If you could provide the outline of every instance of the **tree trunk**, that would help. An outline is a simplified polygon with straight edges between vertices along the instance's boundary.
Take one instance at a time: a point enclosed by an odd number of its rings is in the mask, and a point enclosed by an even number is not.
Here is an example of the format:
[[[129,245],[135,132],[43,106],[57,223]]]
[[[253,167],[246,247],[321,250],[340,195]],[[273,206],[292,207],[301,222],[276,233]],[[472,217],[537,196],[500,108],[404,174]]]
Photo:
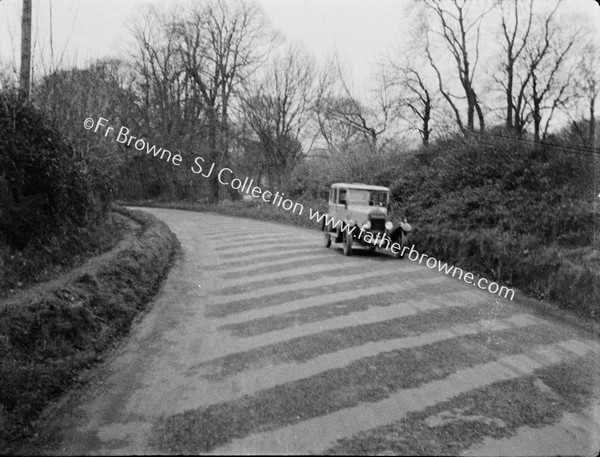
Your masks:
[[[589,143],[590,147],[595,148],[596,146],[596,136],[595,132],[596,128],[595,113],[595,104],[596,98],[592,97],[590,101],[590,108],[589,132],[588,131],[589,137]]]
[[[21,52],[20,83],[20,92],[25,97],[29,97],[31,68],[31,25],[32,7],[31,0],[23,0],[22,19],[22,29]]]
[[[541,110],[541,99],[538,94],[537,87],[537,79],[534,75],[532,78],[532,97],[533,105],[532,114],[534,126],[534,141],[540,141]]]
[[[474,131],[474,117],[475,105],[473,99],[473,95],[470,90],[469,88],[467,91],[467,98],[468,108],[467,115],[468,113],[467,124],[467,130],[469,133]]]
[[[540,100],[534,97],[533,102],[534,106],[533,111],[534,133],[534,141],[539,141],[540,139],[541,112],[540,111]]]
[[[219,190],[220,184],[218,180],[219,165],[218,162],[217,137],[217,132],[216,119],[211,115],[209,118],[208,138],[209,148],[209,166],[210,168],[214,162],[215,166],[209,178],[209,203],[218,203],[219,199]]]
[[[513,92],[513,74],[514,70],[512,64],[509,64],[507,67],[508,78],[507,82],[506,97],[507,106],[506,121],[505,125],[507,130],[513,130],[514,126],[513,121],[513,112],[514,108],[512,90]]]
[[[423,119],[422,144],[425,149],[429,146],[430,128],[429,126],[431,113],[431,108],[428,104],[425,108]]]
[[[484,119],[483,113],[480,105],[478,101],[476,100],[475,108],[477,113],[479,125],[479,129],[481,133],[483,133],[485,128]]]

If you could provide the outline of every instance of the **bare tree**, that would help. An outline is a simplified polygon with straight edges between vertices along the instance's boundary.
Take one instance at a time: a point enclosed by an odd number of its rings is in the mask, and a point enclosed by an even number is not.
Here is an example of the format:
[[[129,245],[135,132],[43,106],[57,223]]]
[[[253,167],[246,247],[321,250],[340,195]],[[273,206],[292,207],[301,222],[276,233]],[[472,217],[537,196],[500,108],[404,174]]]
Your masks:
[[[378,150],[380,136],[388,130],[394,119],[394,101],[390,98],[388,90],[390,85],[382,71],[378,76],[379,80],[371,95],[375,102],[369,106],[359,101],[357,96],[353,92],[347,76],[346,77],[338,61],[334,61],[329,68],[330,76],[322,86],[322,90],[317,104],[319,121],[323,136],[331,135],[333,132],[344,133],[346,138],[358,135],[364,140],[373,153]],[[329,132],[323,131],[323,127],[329,127]]]
[[[516,108],[514,98],[514,91],[516,66],[524,51],[530,36],[534,13],[533,10],[533,0],[531,0],[527,3],[520,0],[515,0],[511,3],[503,0],[497,0],[496,5],[500,12],[500,23],[503,41],[501,45],[505,60],[502,63],[502,78],[495,78],[497,83],[501,85],[505,93],[506,105],[505,127],[509,130],[515,129],[515,117],[518,117],[518,113],[515,113]],[[522,5],[526,5],[524,11],[522,11]]]
[[[182,133],[180,129],[183,120],[181,110],[187,87],[183,66],[178,54],[178,43],[172,31],[173,16],[161,12],[157,9],[152,7],[143,11],[141,21],[133,26],[132,31],[135,42],[135,48],[132,52],[133,68],[136,74],[136,79],[135,83],[140,101],[139,105],[140,127],[148,133],[152,131],[157,131],[168,141],[172,141],[177,135]]]
[[[577,40],[577,31],[564,29],[558,20],[556,13],[562,1],[558,0],[553,8],[544,16],[540,16],[538,22],[526,45],[520,71],[521,79],[515,110],[515,128],[521,132],[529,122],[533,123],[534,139],[538,140],[546,136],[551,121],[556,109],[562,107],[568,94],[567,90],[571,84],[573,67],[568,65],[570,54]],[[545,125],[542,124],[545,116]]]
[[[318,126],[319,133],[326,143],[329,153],[340,154],[347,150],[352,142],[356,142],[361,135],[357,130],[335,115],[337,111],[345,109],[338,106],[340,105],[353,103],[349,100],[334,94],[333,89],[335,82],[333,73],[325,69],[320,75],[317,87],[317,93],[314,108],[314,113]]]
[[[180,54],[178,37],[174,32],[174,24],[178,18],[175,11],[164,11],[156,7],[149,7],[141,11],[140,19],[132,25],[131,30],[134,41],[131,51],[133,76],[132,88],[136,95],[136,102],[133,106],[137,109],[137,114],[128,127],[147,137],[158,139],[169,145],[169,150],[182,149],[181,155],[199,150],[202,140],[202,130],[201,125],[203,110],[196,89],[188,80]],[[154,187],[153,193],[167,194],[171,197],[184,194],[182,179],[175,179],[178,172],[151,161],[137,163],[149,183],[146,188]],[[200,194],[202,189],[206,189],[205,182],[197,182],[196,189],[188,189],[187,194]]]
[[[313,104],[316,98],[316,71],[314,59],[300,49],[290,46],[284,53],[275,57],[264,78],[259,83],[249,87],[244,96],[242,108],[245,118],[260,142],[261,160],[263,167],[267,174],[271,186],[281,186],[283,178],[288,175],[304,155],[301,141],[311,118]]]
[[[227,165],[229,161],[229,123],[231,102],[237,88],[264,59],[270,36],[266,34],[267,27],[260,10],[256,7],[241,0],[235,1],[216,0],[192,6],[174,25],[173,30],[178,41],[178,50],[185,73],[196,88],[207,123],[207,136],[209,155],[208,160],[218,165]],[[211,187],[210,200],[214,202],[218,201],[220,184],[215,173],[209,178]],[[231,189],[230,198],[238,198],[237,192]]]
[[[417,130],[421,138],[422,143],[424,147],[428,147],[432,131],[432,113],[436,98],[438,94],[437,90],[431,87],[431,80],[425,73],[423,61],[419,64],[407,57],[401,65],[391,60],[391,66],[395,74],[390,83],[399,91],[397,98],[398,108],[400,112],[400,116],[410,123],[411,128]]]
[[[600,91],[600,75],[598,72],[600,61],[599,56],[600,50],[594,36],[581,48],[580,57],[576,67],[577,75],[574,86],[579,96],[578,98],[585,104],[588,116],[587,136],[586,140],[590,147],[595,147],[596,131],[596,124],[595,111],[596,105]]]
[[[489,11],[485,3],[472,2],[467,0],[424,0],[425,16],[425,21],[423,30],[426,44],[425,49],[427,57],[436,74],[439,90],[454,112],[457,124],[463,133],[473,132],[475,128],[475,115],[477,118],[480,132],[484,130],[484,117],[482,107],[475,88],[475,77],[480,54],[479,49],[482,20]],[[448,83],[442,78],[440,62],[435,59],[433,48],[437,37],[453,59],[458,75],[458,79],[467,104],[466,110],[467,118],[465,125],[458,102],[460,97],[452,93]],[[479,11],[471,12],[475,4]]]

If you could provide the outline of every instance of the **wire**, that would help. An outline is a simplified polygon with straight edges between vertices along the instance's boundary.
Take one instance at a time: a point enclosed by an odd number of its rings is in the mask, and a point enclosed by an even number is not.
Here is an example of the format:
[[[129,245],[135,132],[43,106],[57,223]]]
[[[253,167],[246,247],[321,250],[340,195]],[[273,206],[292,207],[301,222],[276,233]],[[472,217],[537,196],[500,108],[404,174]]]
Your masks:
[[[582,146],[575,146],[563,145],[555,143],[552,143],[541,140],[533,140],[525,138],[514,137],[508,136],[485,132],[484,133],[476,132],[472,132],[482,137],[489,136],[515,141],[514,140],[531,144],[538,144],[550,147],[566,150],[575,151],[583,155],[592,156],[600,156],[600,149]]]

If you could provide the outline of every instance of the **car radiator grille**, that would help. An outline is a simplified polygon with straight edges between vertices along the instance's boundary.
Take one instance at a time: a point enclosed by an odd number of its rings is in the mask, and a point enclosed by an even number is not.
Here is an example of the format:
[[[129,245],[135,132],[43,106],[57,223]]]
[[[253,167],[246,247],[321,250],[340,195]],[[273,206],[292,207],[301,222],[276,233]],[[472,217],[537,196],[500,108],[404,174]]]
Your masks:
[[[376,231],[384,231],[385,229],[385,219],[383,218],[371,218],[371,230]]]

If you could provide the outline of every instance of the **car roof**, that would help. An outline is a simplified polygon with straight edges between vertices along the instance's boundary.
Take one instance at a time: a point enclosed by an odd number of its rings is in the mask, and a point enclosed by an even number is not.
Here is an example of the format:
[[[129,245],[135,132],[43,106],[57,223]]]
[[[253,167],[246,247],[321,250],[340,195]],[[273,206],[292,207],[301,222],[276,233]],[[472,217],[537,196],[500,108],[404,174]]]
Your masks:
[[[389,193],[389,188],[381,186],[369,185],[361,183],[333,183],[330,188],[349,188],[365,190],[388,191]]]

